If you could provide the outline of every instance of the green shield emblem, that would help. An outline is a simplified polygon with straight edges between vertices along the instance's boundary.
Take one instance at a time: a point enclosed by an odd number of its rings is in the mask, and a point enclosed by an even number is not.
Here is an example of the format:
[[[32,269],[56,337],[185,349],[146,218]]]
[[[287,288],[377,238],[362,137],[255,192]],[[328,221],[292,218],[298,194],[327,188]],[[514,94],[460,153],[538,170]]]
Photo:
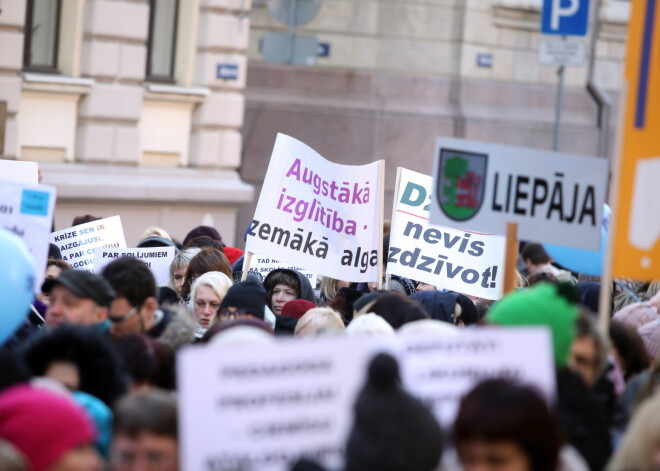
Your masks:
[[[446,216],[456,221],[464,221],[469,219],[477,213],[481,206],[484,195],[488,155],[458,150],[440,148],[439,168],[436,189],[436,196],[442,210]]]

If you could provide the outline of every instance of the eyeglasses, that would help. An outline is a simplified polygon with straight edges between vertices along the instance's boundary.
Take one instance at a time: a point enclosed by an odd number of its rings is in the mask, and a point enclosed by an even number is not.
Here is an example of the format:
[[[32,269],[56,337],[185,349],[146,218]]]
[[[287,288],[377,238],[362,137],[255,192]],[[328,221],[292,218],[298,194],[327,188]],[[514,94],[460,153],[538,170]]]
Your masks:
[[[126,322],[137,313],[141,309],[141,305],[136,305],[138,306],[135,306],[125,314],[121,316],[117,317],[109,317],[109,320],[114,324],[122,324]]]
[[[225,308],[219,312],[219,315],[222,320],[236,319],[241,317],[254,316],[252,312],[244,309],[232,310]]]

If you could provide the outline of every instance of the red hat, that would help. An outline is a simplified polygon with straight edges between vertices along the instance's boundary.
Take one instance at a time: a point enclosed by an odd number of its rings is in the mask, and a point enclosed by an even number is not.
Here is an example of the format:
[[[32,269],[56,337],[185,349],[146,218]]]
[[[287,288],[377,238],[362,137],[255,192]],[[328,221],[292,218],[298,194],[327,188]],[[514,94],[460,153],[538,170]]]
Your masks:
[[[226,246],[224,248],[224,253],[226,257],[227,257],[230,264],[232,264],[241,257],[244,253],[243,251],[237,248]]]
[[[309,310],[318,307],[313,303],[304,299],[296,299],[288,302],[284,304],[281,311],[281,315],[292,317],[299,319]]]
[[[9,442],[20,451],[28,463],[28,469],[32,471],[42,471],[52,466],[69,451],[84,444],[93,443],[95,431],[85,412],[71,400],[51,392],[26,385],[18,385],[4,391],[0,396],[0,438]]]

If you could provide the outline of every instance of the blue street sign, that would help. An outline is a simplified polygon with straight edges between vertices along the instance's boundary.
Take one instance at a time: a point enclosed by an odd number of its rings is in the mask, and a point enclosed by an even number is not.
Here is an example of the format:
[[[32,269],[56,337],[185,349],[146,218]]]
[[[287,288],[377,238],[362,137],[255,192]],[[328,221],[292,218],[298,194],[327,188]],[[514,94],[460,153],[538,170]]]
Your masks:
[[[226,80],[237,80],[239,72],[237,64],[225,64],[221,63],[217,65],[216,74],[216,78]]]
[[[568,36],[584,36],[587,34],[589,17],[589,0],[544,0],[543,5],[541,19],[541,33],[548,34]]]
[[[329,57],[330,55],[330,43],[327,43],[321,42],[319,43],[318,44],[318,57]]]

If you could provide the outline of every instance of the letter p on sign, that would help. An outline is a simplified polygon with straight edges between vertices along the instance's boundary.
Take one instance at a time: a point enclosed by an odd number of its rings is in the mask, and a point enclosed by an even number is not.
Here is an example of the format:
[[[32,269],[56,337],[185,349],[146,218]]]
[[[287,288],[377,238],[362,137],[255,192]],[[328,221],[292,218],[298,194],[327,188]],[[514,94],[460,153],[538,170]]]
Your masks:
[[[568,36],[585,36],[588,30],[589,10],[589,0],[544,0],[543,5],[541,19],[541,33],[548,34]]]

